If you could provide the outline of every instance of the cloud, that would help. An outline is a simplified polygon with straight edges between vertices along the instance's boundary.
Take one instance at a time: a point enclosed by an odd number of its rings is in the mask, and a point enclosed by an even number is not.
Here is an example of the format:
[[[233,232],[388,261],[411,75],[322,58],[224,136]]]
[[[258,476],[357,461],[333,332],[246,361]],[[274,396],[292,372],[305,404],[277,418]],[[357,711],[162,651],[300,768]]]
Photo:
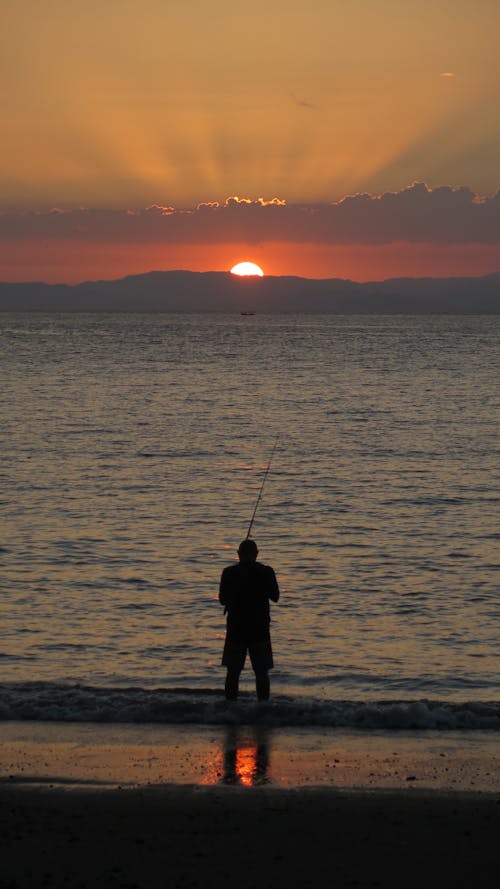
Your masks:
[[[86,209],[39,211],[0,214],[0,240],[79,240],[95,242],[148,243],[246,243],[286,242],[321,244],[360,244],[375,245],[396,242],[454,244],[467,243],[500,244],[500,192],[486,196],[477,195],[467,187],[454,188],[447,186],[432,188],[419,181],[398,192],[388,192],[378,195],[366,193],[350,195],[332,203],[288,204],[282,198],[258,199],[232,196],[223,201],[202,202],[192,209],[177,209],[167,203],[156,203],[144,209]]]
[[[295,93],[291,93],[290,97],[295,104],[299,107],[308,109],[312,110],[316,108],[315,104],[305,97],[301,97],[296,95]]]

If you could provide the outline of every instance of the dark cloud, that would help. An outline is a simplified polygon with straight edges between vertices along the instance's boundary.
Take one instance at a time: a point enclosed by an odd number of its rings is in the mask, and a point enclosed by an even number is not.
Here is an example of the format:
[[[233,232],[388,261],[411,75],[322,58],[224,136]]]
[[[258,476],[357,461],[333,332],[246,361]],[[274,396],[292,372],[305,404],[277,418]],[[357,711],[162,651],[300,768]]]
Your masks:
[[[0,214],[0,239],[72,239],[87,241],[145,243],[262,243],[274,241],[326,244],[385,244],[393,242],[434,243],[473,243],[500,244],[500,192],[482,198],[466,187],[454,188],[446,186],[431,189],[423,183],[415,183],[409,187],[395,193],[350,195],[334,203],[288,204],[276,197],[270,200],[230,197],[224,203],[204,202],[193,209],[179,209],[159,203],[140,210],[84,209]]]

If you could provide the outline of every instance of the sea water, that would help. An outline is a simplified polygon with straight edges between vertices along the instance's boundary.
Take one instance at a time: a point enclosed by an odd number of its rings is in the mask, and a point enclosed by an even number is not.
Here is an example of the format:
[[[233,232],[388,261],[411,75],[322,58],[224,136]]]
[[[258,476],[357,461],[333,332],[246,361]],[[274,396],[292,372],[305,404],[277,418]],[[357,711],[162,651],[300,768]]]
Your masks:
[[[274,566],[281,589],[280,603],[271,607],[275,662],[269,718],[279,724],[500,728],[499,501],[500,316],[117,315],[0,315],[1,417],[1,565],[0,718],[173,722],[216,722],[227,718],[220,662],[225,620],[217,600],[219,575],[246,534],[275,440],[279,438],[252,531],[263,561]],[[253,677],[248,666],[242,682],[243,698],[253,708]]]

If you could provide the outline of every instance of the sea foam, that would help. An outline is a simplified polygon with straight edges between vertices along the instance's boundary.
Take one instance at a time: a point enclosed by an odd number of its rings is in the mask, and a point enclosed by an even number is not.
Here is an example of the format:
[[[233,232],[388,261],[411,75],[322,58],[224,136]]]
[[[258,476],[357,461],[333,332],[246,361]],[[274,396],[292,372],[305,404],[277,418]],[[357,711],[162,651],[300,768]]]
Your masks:
[[[260,705],[250,693],[243,693],[237,703],[227,703],[219,689],[161,688],[155,689],[104,687],[37,682],[33,683],[0,683],[0,720],[105,723],[149,723],[177,725],[213,725],[262,723],[277,727],[346,728],[362,730],[410,731],[421,730],[483,730],[500,731],[500,702],[455,702],[431,700],[391,700],[367,701],[321,700],[297,696],[277,695],[270,701]]]

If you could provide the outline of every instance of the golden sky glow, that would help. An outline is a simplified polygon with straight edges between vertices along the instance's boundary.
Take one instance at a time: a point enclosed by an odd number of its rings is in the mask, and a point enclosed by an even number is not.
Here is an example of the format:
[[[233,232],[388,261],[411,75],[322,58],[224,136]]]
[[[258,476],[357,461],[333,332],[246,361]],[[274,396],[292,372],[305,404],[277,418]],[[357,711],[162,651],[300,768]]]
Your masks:
[[[365,192],[374,195],[405,190],[416,180],[433,188],[466,186],[479,195],[491,195],[499,188],[500,118],[498,114],[500,6],[497,0],[340,0],[255,0],[251,13],[233,0],[106,0],[3,0],[0,16],[0,213],[83,208],[131,211],[155,207],[195,210],[200,204],[224,203],[228,195],[241,195],[240,200],[314,205]],[[233,245],[224,259],[209,239],[167,241],[152,241],[148,252],[158,257],[158,268],[183,265],[186,245],[194,242],[187,267],[230,268],[239,256],[252,255],[272,274],[282,263],[289,230],[270,240],[283,246],[271,251],[255,233]],[[79,277],[86,248],[75,231],[59,250],[60,275]],[[15,227],[2,236],[0,279],[23,273],[13,263],[18,243]],[[24,241],[24,267],[41,276],[44,235]],[[112,265],[113,276],[146,254],[143,242],[125,246],[124,262]],[[294,274],[307,271],[297,260],[306,248],[293,237],[289,256]],[[358,260],[352,260],[349,276],[362,277]],[[328,269],[333,276],[337,270],[331,245]],[[50,264],[55,241],[51,240],[45,259]]]
[[[107,0],[45,0],[4,0],[0,33],[2,134],[0,180],[2,200],[8,207],[90,206],[145,206],[158,200],[191,206],[202,200],[222,199],[229,194],[282,194],[288,201],[333,200],[353,191],[399,189],[418,177],[432,184],[465,184],[482,193],[496,189],[500,125],[498,113],[500,6],[495,0],[406,0],[317,0],[255,1],[251,12],[229,0],[171,0]]]

